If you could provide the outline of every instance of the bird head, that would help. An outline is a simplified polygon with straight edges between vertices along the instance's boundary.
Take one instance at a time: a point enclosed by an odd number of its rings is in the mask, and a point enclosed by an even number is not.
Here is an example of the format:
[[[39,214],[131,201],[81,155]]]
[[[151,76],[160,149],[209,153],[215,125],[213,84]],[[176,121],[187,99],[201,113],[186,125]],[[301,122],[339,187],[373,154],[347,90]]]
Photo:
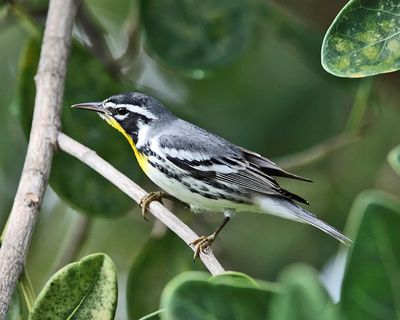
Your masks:
[[[168,120],[172,115],[159,101],[152,97],[139,93],[126,93],[124,94],[114,95],[101,102],[97,102],[81,103],[73,105],[72,108],[88,110],[97,112],[101,118],[105,120],[110,125],[122,133],[131,137],[136,144],[137,141],[139,130],[150,127],[154,122],[159,121]]]

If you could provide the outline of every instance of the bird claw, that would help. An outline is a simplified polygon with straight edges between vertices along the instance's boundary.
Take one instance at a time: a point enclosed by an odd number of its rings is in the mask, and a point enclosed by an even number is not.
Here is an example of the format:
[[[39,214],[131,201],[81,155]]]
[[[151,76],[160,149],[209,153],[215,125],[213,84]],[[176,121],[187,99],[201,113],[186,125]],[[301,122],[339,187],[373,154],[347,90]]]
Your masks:
[[[216,237],[215,233],[212,234],[208,236],[202,236],[189,244],[195,246],[196,249],[193,257],[193,261],[194,261],[199,257],[201,252],[205,254],[206,254],[211,251],[211,245],[214,241]]]
[[[139,205],[141,208],[142,215],[145,220],[149,222],[148,215],[148,208],[151,202],[156,201],[158,201],[162,203],[162,199],[165,198],[169,198],[169,196],[167,193],[160,191],[154,191],[149,193],[141,199]]]

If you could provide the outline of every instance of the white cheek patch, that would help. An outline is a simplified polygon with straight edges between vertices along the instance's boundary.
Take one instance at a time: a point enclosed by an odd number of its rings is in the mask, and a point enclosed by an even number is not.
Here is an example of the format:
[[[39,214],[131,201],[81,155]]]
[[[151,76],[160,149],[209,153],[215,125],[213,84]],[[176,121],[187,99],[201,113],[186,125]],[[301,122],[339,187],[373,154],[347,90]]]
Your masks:
[[[144,145],[145,145],[148,140],[150,128],[148,125],[143,124],[143,122],[139,121],[138,124],[138,129],[139,127],[138,133],[137,144],[136,144],[138,148],[139,148]]]

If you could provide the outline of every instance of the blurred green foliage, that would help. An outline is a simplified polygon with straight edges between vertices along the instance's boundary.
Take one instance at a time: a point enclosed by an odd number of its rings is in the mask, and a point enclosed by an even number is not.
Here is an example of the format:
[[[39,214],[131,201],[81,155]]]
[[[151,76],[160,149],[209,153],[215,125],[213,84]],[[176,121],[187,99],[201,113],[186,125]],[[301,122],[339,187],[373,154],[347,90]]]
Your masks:
[[[394,170],[400,175],[400,145],[399,145],[390,152],[388,156],[388,159]]]
[[[171,67],[180,68],[184,70],[199,70],[210,69],[230,62],[242,53],[249,39],[252,29],[251,1],[239,0],[232,1],[228,0],[220,1],[206,0],[199,2],[188,0],[166,1],[142,0],[141,4],[141,15],[146,36],[146,42],[157,55],[159,59]],[[174,12],[174,14],[165,14],[165,12]]]
[[[0,136],[0,177],[1,181],[0,188],[0,224],[4,225],[7,214],[11,208],[13,197],[17,187],[23,160],[26,144],[22,137],[20,128],[13,119],[11,104],[12,97],[15,91],[15,80],[18,69],[18,63],[19,55],[26,39],[26,34],[21,26],[17,24],[4,25],[0,34],[0,42],[5,50],[0,50],[0,71],[2,76],[0,78],[0,103],[2,110],[2,115],[0,118],[0,125],[2,132]]]
[[[62,118],[64,131],[93,149],[120,170],[149,189],[155,188],[144,179],[128,145],[118,133],[101,122],[93,114],[72,112],[70,104],[103,99],[116,92],[140,91],[156,96],[176,114],[234,142],[271,158],[290,157],[320,143],[329,150],[324,156],[291,171],[313,178],[314,184],[282,181],[283,185],[311,201],[311,211],[341,230],[351,211],[347,231],[356,239],[346,267],[341,301],[335,306],[320,284],[317,274],[335,256],[338,244],[327,236],[307,226],[260,215],[237,215],[214,244],[217,257],[226,268],[244,272],[257,279],[258,285],[241,283],[240,276],[226,275],[216,282],[206,275],[178,274],[183,271],[203,268],[191,262],[192,252],[174,235],[169,233],[157,238],[151,231],[152,225],[144,222],[136,207],[126,216],[132,205],[130,200],[113,186],[77,160],[61,153],[56,154],[50,182],[56,193],[49,191],[42,209],[27,261],[27,270],[38,293],[53,273],[60,258],[73,242],[70,236],[81,220],[77,215],[83,213],[89,217],[86,238],[75,249],[75,260],[95,252],[103,252],[112,258],[118,270],[119,292],[116,319],[135,319],[163,307],[167,309],[148,318],[162,319],[192,311],[187,306],[193,298],[202,313],[223,297],[239,301],[228,310],[238,316],[243,312],[263,312],[276,319],[310,319],[317,314],[326,319],[350,318],[381,319],[395,318],[397,287],[399,256],[395,249],[400,244],[397,236],[400,180],[395,171],[400,172],[399,132],[399,74],[381,76],[365,81],[335,78],[324,71],[320,63],[320,49],[324,34],[338,12],[333,6],[313,0],[303,3],[300,11],[297,1],[204,1],[200,4],[189,0],[170,1],[86,0],[77,16],[69,65]],[[34,76],[39,54],[39,37],[43,29],[48,1],[17,0],[11,5],[2,3],[0,14],[0,105],[2,109],[0,145],[0,226],[4,226],[18,182],[26,146],[21,127],[28,133],[34,98]],[[384,38],[397,41],[398,35],[387,29],[385,23],[398,7],[382,12],[360,8],[357,1],[351,1],[328,30],[323,47],[323,64],[330,72],[343,76],[365,75],[397,69],[396,53]],[[175,212],[201,234],[208,234],[220,221],[220,216],[202,215],[193,216],[175,207]],[[376,43],[345,28],[367,28],[373,19],[378,19],[379,36]],[[357,142],[335,149],[325,141],[340,134],[358,136]],[[334,42],[341,34],[345,43],[355,39],[348,52],[339,52]],[[356,48],[350,65],[338,65],[342,55],[351,53]],[[17,302],[10,311],[10,319],[17,319],[22,307]],[[356,196],[365,189],[381,189],[380,193],[363,193],[349,211]],[[364,1],[373,9],[392,1]],[[168,284],[159,305],[162,289],[176,275],[183,277]],[[371,60],[368,55],[380,49],[382,54]],[[247,292],[264,298],[249,299]],[[340,270],[336,268],[332,273],[340,276]],[[265,287],[265,281],[277,283]],[[293,263],[309,264],[286,267]]]

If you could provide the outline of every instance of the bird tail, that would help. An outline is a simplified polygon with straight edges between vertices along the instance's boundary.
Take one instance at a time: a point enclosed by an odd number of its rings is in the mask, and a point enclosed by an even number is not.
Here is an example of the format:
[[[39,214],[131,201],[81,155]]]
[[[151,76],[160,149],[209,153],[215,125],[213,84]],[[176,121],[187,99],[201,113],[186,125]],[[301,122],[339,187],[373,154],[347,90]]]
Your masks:
[[[344,244],[349,245],[353,242],[351,239],[347,237],[335,228],[331,226],[325,222],[319,219],[314,215],[292,202],[285,199],[281,199],[277,197],[255,197],[255,203],[261,208],[263,212],[279,216],[288,219],[294,220],[300,222],[307,223],[321,230]]]

